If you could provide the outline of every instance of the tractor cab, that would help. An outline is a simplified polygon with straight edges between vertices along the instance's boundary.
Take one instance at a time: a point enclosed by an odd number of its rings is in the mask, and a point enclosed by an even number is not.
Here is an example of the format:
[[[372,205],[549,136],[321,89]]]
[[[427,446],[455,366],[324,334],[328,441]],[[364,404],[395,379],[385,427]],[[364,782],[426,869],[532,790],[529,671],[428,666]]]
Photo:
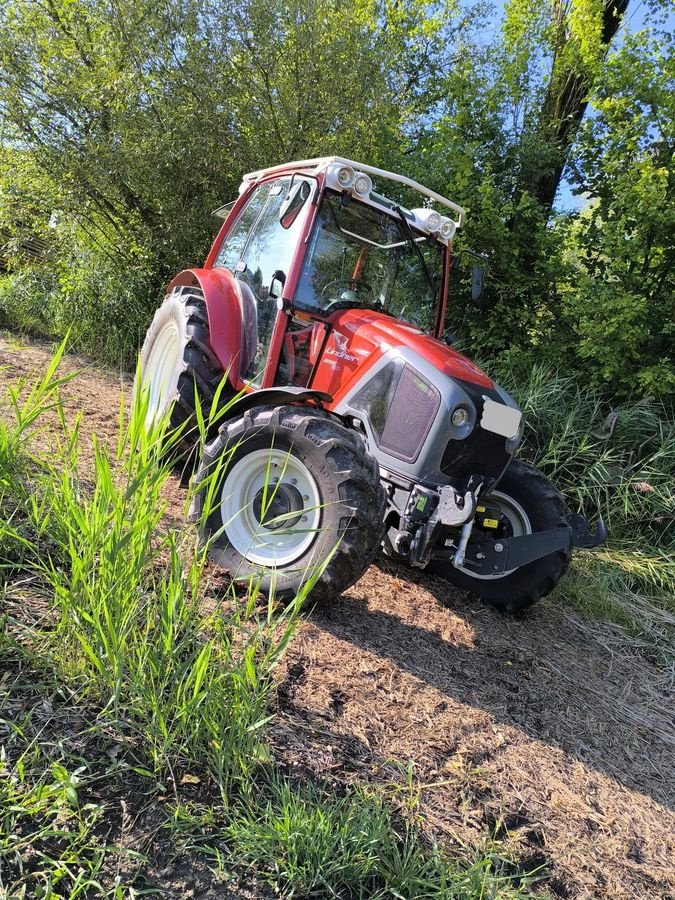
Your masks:
[[[285,165],[249,174],[242,181],[239,200],[231,207],[205,266],[229,271],[236,280],[242,308],[241,386],[262,387],[284,384],[307,387],[338,312],[351,309],[375,312],[405,322],[425,334],[438,337],[442,332],[452,239],[464,216],[462,208],[407,178],[336,157]],[[406,192],[421,204],[411,210],[380,192],[386,190],[394,196]],[[433,201],[444,208],[445,216],[423,204]]]

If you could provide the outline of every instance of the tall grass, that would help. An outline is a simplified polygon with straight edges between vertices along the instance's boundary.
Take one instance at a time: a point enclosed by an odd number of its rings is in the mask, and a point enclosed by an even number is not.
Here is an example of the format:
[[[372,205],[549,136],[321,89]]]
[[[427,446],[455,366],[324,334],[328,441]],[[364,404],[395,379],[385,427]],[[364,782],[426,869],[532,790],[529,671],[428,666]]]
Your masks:
[[[572,379],[536,365],[525,382],[516,382],[509,372],[501,372],[501,383],[518,399],[525,413],[526,429],[522,454],[528,455],[560,487],[571,510],[584,512],[590,519],[602,515],[610,531],[607,545],[589,553],[576,553],[571,572],[561,581],[558,593],[571,599],[587,613],[618,622],[645,637],[672,649],[675,607],[675,409],[660,401],[646,400],[610,405],[605,399]]]
[[[28,446],[40,412],[56,411],[62,439],[56,459],[35,464],[28,476],[23,506],[33,539],[48,532],[49,544],[31,565],[53,592],[53,619],[49,627],[34,636],[34,650],[80,696],[98,705],[100,718],[138,744],[144,764],[159,775],[194,764],[208,768],[226,797],[252,773],[260,758],[261,727],[267,722],[272,670],[291,637],[297,618],[297,603],[275,616],[270,601],[261,610],[255,586],[244,599],[233,594],[210,611],[204,608],[203,595],[207,563],[206,550],[198,548],[194,539],[164,528],[162,492],[172,471],[166,445],[178,436],[166,437],[163,424],[146,429],[147,398],[138,393],[128,423],[121,412],[117,448],[94,444],[94,469],[81,481],[77,423],[71,432],[58,402],[57,355],[48,373],[21,404],[16,392],[9,393],[15,420],[12,430],[3,424],[3,444],[10,448],[11,481],[20,472],[19,448]]]

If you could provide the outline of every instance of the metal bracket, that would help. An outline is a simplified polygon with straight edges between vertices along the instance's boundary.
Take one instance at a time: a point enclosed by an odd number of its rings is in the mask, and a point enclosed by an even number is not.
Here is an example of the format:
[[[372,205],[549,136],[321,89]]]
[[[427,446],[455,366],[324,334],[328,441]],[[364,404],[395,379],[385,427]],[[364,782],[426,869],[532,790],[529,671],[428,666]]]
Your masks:
[[[477,503],[478,489],[474,492],[468,491],[462,495],[451,486],[447,485],[441,488],[439,493],[440,497],[436,511],[436,515],[441,523],[448,526],[457,526],[462,525],[473,518]]]
[[[412,566],[423,568],[427,565],[431,558],[443,528],[447,526],[457,527],[462,526],[462,534],[466,534],[466,542],[470,534],[478,498],[483,482],[479,482],[475,490],[471,490],[471,480],[467,484],[469,490],[462,494],[449,485],[440,488],[438,504],[426,522],[419,528],[411,546],[410,562]]]
[[[482,575],[499,574],[513,570],[560,550],[568,550],[572,545],[572,529],[567,527],[515,537],[483,542],[479,544],[472,544],[466,548],[464,566],[470,567],[472,571]]]

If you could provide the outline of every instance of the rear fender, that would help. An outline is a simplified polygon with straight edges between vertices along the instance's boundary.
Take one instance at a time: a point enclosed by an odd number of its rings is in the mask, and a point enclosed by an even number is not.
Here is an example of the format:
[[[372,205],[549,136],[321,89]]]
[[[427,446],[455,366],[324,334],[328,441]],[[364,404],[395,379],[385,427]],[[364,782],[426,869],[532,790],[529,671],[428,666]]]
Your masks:
[[[240,297],[234,277],[227,269],[221,268],[204,269],[196,268],[182,271],[169,283],[168,292],[182,285],[198,287],[202,290],[207,310],[211,348],[234,390],[238,390],[242,387],[241,372],[242,340],[242,314]]]

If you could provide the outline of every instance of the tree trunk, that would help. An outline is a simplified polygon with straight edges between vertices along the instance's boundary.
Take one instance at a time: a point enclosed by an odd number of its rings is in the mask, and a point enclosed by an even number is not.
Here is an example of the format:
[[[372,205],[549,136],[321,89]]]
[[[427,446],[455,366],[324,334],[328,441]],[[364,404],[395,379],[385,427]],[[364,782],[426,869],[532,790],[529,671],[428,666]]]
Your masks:
[[[587,71],[578,70],[570,63],[562,63],[560,69],[556,72],[555,53],[553,71],[549,89],[541,112],[540,133],[553,152],[550,156],[557,161],[551,170],[534,174],[526,190],[547,210],[551,210],[577,132],[587,108],[589,94],[593,86],[591,77]],[[603,57],[607,53],[610,44],[619,28],[624,14],[628,6],[628,0],[604,0],[601,44]],[[560,17],[556,50],[562,49],[563,43],[568,40],[567,16],[568,8],[558,7]]]

